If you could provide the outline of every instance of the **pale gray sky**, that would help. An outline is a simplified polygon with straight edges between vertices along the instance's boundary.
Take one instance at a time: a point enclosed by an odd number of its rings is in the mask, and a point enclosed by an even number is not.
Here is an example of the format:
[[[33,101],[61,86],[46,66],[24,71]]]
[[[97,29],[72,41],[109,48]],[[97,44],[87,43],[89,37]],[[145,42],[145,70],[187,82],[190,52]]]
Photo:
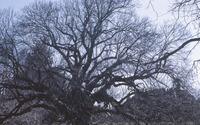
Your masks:
[[[141,7],[142,8],[138,9],[138,14],[142,16],[147,16],[151,18],[151,20],[156,21],[159,23],[162,23],[164,19],[166,19],[170,17],[170,15],[171,14],[167,13],[169,2],[168,0],[151,0],[152,2],[153,8],[149,2],[150,0],[143,0],[138,1],[141,3]],[[10,7],[17,11],[18,11],[22,8],[30,3],[34,2],[39,0],[0,0],[0,9],[8,8]],[[153,10],[154,9],[156,10],[156,12]],[[49,1],[51,0],[47,0],[45,1]],[[52,0],[55,1],[57,1],[56,0]],[[57,0],[58,1],[60,0]]]
[[[149,0],[141,0],[142,7],[138,10],[138,14],[141,15],[149,17],[155,24],[159,24],[161,25],[165,23],[165,21],[174,20],[176,20],[177,16],[175,14],[173,17],[171,12],[168,12],[170,8],[170,5],[173,3],[169,1],[175,1],[173,0],[151,0],[153,6],[151,6],[151,4],[147,1],[151,1]],[[191,59],[194,60],[199,60],[200,58],[200,45],[196,46],[190,56]],[[195,44],[191,44],[191,45],[188,49],[193,47],[194,45]],[[189,28],[192,29],[192,28],[193,27]]]
[[[149,17],[150,19],[156,23],[163,23],[164,20],[168,20],[172,18],[173,18],[170,13],[168,13],[170,2],[167,0],[144,0],[140,0],[141,6],[142,7],[138,9],[138,14],[140,15]],[[150,3],[149,1],[150,1],[152,2]]]
[[[169,20],[174,19],[174,18],[171,13],[168,12],[170,3],[170,1],[174,1],[175,0],[141,0],[139,1],[141,4],[141,8],[137,10],[138,15],[141,16],[145,16],[150,18],[155,24],[162,25],[164,22],[165,21]],[[18,11],[28,4],[33,2],[37,0],[0,0],[0,9],[8,8],[10,7],[15,10]],[[200,59],[200,45],[198,45],[190,56],[191,59],[194,60]],[[151,3],[149,3],[149,1],[153,2]],[[56,0],[52,0],[55,1],[57,1]],[[200,82],[200,77],[199,80]],[[49,0],[45,0],[47,1]],[[60,0],[57,0],[58,1]]]
[[[17,11],[18,11],[26,5],[27,5],[35,0],[0,0],[0,9],[9,8],[10,7]]]
[[[169,1],[174,1],[172,0],[141,0],[139,1],[141,4],[141,9],[140,7],[137,11],[138,15],[142,16],[146,16],[148,17],[156,24],[162,25],[164,22],[165,21],[169,20],[174,19],[174,18],[171,13],[168,13],[169,7],[169,5],[172,3]],[[15,10],[18,11],[28,4],[33,2],[37,0],[0,0],[0,9],[8,8],[10,7]],[[198,45],[192,54],[192,56],[191,54],[192,59],[197,60],[195,59],[200,59],[200,54],[199,49],[200,51],[200,44],[199,47]],[[149,1],[153,2],[151,3],[149,3]],[[55,1],[57,1],[56,0],[52,0]],[[45,0],[47,1],[49,0]],[[58,1],[60,0],[57,0]]]

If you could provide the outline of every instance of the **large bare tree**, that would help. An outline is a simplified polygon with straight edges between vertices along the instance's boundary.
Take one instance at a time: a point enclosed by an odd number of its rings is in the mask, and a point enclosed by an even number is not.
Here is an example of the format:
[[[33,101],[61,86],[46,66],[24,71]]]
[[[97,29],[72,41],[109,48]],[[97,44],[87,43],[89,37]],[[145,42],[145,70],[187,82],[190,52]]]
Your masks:
[[[9,110],[0,112],[0,124],[14,116],[19,116],[31,111],[36,108],[43,108],[52,111],[57,114],[54,122],[68,122],[75,125],[84,124],[89,124],[91,115],[102,113],[108,113],[118,115],[122,115],[133,121],[138,122],[137,116],[128,113],[123,110],[122,106],[127,99],[144,88],[155,86],[169,86],[175,78],[182,80],[182,84],[187,82],[188,74],[181,66],[177,60],[179,57],[177,53],[189,43],[198,39],[193,39],[186,41],[182,41],[187,38],[187,33],[181,25],[177,25],[172,27],[166,25],[162,30],[158,30],[147,19],[138,17],[134,11],[135,5],[133,0],[65,0],[61,3],[47,2],[35,2],[24,8],[22,12],[14,17],[3,22],[4,18],[0,22],[6,26],[1,29],[0,40],[0,65],[2,70],[0,75],[1,81],[0,85],[6,92],[4,99],[13,103]],[[114,96],[111,91],[115,92],[120,91],[119,87],[127,88],[127,92],[120,96]],[[97,105],[101,103],[101,107]]]

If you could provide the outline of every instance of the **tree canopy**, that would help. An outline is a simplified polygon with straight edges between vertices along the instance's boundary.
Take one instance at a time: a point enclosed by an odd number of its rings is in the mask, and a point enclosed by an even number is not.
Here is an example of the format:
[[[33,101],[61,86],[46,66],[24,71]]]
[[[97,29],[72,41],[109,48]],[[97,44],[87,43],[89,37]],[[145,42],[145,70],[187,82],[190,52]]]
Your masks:
[[[0,124],[14,117],[20,116],[39,108],[43,108],[56,114],[53,122],[66,123],[70,123],[76,125],[89,124],[92,116],[99,113],[108,113],[118,115],[122,115],[133,121],[138,122],[136,114],[131,114],[122,109],[128,98],[145,89],[156,87],[164,87],[173,86],[173,84],[181,84],[182,88],[190,82],[190,73],[184,66],[183,53],[179,53],[188,44],[195,41],[199,41],[199,38],[189,39],[189,34],[181,24],[171,25],[166,25],[159,29],[146,18],[140,18],[134,11],[135,6],[135,1],[129,0],[64,0],[61,2],[53,2],[37,1],[24,8],[21,13],[16,14],[11,11],[5,11],[0,13],[0,87],[2,91],[3,98],[9,102],[11,106],[5,111],[0,111]],[[117,92],[124,93],[120,96],[115,96]],[[126,90],[121,92],[121,88]]]

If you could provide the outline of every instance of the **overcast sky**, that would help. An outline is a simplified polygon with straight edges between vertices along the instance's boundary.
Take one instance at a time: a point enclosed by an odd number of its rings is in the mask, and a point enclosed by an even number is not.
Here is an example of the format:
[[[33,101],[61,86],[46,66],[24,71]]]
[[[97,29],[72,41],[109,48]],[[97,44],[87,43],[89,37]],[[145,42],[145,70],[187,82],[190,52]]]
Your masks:
[[[159,25],[164,23],[164,21],[169,20],[173,18],[175,18],[170,14],[172,13],[168,13],[170,2],[169,2],[170,0],[139,0],[140,3],[141,1],[141,8],[137,10],[138,15],[142,16],[146,16],[150,18],[154,23]],[[16,11],[18,11],[28,4],[33,2],[37,0],[0,0],[0,9],[10,8],[8,7],[10,7]],[[198,46],[193,53],[193,55],[191,57],[194,59],[200,59],[200,55],[198,51],[199,51],[200,46]],[[153,6],[148,2],[151,1]],[[52,0],[55,1],[60,1],[58,0]],[[49,0],[45,0],[47,1]],[[171,0],[172,1],[174,0]]]
[[[155,24],[161,25],[165,22],[164,21],[170,20],[174,18],[168,11],[169,9],[170,1],[174,1],[172,0],[139,0],[137,1],[141,2],[141,8],[137,10],[138,15],[142,16],[146,16],[150,18]],[[0,0],[0,9],[8,8],[10,7],[16,11],[18,11],[22,8],[30,3],[31,3],[37,0]],[[200,46],[198,46],[193,53],[191,57],[195,60],[196,59],[200,59],[200,53],[199,55]],[[148,2],[151,1],[153,6]],[[52,0],[55,1],[60,1],[58,0]],[[49,0],[45,0],[47,1]]]
[[[17,11],[24,7],[24,6],[29,4],[30,3],[34,1],[35,0],[0,0],[0,8],[2,9],[11,7],[12,8],[15,10],[17,10]]]
[[[14,9],[15,10],[19,10],[25,6],[34,1],[37,1],[35,0],[0,0],[0,7],[1,9],[10,7]],[[163,14],[166,13],[167,8],[168,9],[167,5],[169,4],[168,0],[154,0],[152,1],[156,11],[158,12],[159,16],[162,16],[159,14]],[[151,6],[148,7],[149,2],[147,1],[149,0],[140,0],[141,3],[142,1],[142,7],[147,10],[149,10],[142,14],[143,15],[147,15],[147,16],[151,15],[156,17],[157,16],[155,12],[153,12]],[[45,0],[47,1],[49,0]],[[60,0],[56,0],[58,1]]]
[[[149,0],[140,0],[140,1],[142,4],[142,9],[138,9],[141,11],[139,11],[139,15],[145,16],[149,16],[152,20],[157,20],[159,17],[159,20],[162,20],[166,18],[169,14],[167,14],[167,13],[169,2],[168,0],[152,0],[152,3],[156,11],[157,12],[153,11],[152,5],[151,7],[148,1]],[[0,0],[0,9],[9,8],[9,7],[13,8],[13,9],[18,11],[26,5],[27,5],[32,2],[37,0]],[[45,0],[47,1],[49,0]],[[56,0],[58,1],[60,0]]]
[[[141,1],[141,8],[137,10],[137,14],[140,16],[146,16],[150,18],[155,24],[162,25],[164,21],[169,20],[175,18],[170,14],[172,13],[168,13],[170,2],[169,2],[170,0],[139,0],[140,3]],[[22,8],[30,3],[31,3],[37,0],[0,0],[0,9],[8,8],[10,7],[16,11],[18,11]],[[191,56],[190,56],[192,60],[195,60],[200,59],[200,45],[196,47]],[[153,1],[152,2],[153,7],[149,2],[149,1]],[[58,0],[52,0],[55,1],[60,1]],[[47,1],[49,0],[45,0]],[[174,0],[171,0],[172,1]]]

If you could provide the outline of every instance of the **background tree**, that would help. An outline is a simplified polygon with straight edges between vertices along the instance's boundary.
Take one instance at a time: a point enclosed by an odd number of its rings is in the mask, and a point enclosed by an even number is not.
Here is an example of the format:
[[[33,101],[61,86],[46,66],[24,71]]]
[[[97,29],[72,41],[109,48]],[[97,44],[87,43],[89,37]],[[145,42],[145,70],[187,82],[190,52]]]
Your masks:
[[[200,109],[199,104],[195,98],[186,90],[182,90],[178,91],[177,90],[172,88],[167,90],[162,88],[163,89],[154,89],[142,92],[129,99],[128,100],[125,105],[124,109],[128,111],[126,112],[137,114],[138,119],[145,120],[143,121],[147,121],[150,123],[158,123],[158,125],[161,121],[164,122],[172,122],[178,124],[182,123],[192,122],[196,124],[199,124],[199,114],[200,116],[199,107]]]
[[[182,66],[177,64],[178,55],[175,54],[194,39],[184,42],[188,35],[186,31],[179,25],[158,30],[145,18],[139,18],[134,11],[134,1],[128,0],[67,0],[60,3],[48,2],[35,2],[24,8],[22,13],[8,21],[13,21],[14,25],[11,25],[1,32],[0,47],[0,51],[2,52],[0,64],[9,71],[1,74],[1,86],[7,90],[9,94],[6,99],[14,102],[10,109],[0,114],[0,124],[14,116],[19,116],[38,108],[43,108],[51,111],[58,115],[53,122],[68,122],[76,125],[83,124],[89,124],[91,116],[100,113],[108,113],[118,115],[122,115],[132,121],[138,122],[137,114],[130,114],[122,109],[124,102],[136,93],[147,87],[152,87],[167,86],[172,84],[173,79],[180,78],[183,74],[185,78],[181,84],[185,84],[188,80],[189,75],[186,70],[182,70]],[[112,94],[110,90],[119,91],[119,87],[123,87],[127,88],[127,92],[123,95],[117,97]],[[97,103],[102,103],[102,106],[97,106]]]

